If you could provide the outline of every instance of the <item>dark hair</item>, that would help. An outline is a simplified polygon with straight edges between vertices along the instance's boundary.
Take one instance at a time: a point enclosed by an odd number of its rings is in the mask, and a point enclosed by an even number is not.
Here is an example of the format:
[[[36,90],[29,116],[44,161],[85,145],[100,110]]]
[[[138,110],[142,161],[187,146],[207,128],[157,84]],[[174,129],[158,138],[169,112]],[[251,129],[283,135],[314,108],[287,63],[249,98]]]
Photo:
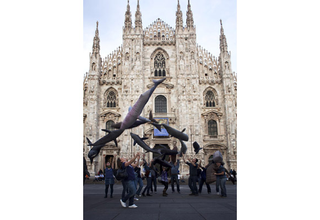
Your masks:
[[[198,159],[196,159],[196,162],[198,162]]]

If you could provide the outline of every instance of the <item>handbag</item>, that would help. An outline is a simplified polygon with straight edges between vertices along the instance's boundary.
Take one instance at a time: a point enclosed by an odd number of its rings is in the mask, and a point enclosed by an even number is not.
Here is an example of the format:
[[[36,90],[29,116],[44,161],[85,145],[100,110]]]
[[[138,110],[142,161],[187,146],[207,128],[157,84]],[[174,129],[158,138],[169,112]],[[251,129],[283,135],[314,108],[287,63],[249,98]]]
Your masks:
[[[116,179],[118,180],[122,180],[128,177],[128,174],[126,168],[124,169],[118,169],[116,175]]]

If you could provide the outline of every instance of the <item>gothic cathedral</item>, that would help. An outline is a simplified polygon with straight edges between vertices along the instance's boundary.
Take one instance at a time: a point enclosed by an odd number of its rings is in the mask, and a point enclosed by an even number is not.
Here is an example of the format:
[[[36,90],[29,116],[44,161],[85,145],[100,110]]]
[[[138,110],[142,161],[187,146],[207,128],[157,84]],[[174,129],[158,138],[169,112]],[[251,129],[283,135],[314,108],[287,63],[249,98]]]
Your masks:
[[[176,146],[180,150],[180,141],[157,130],[150,124],[145,124],[125,131],[117,138],[118,148],[113,141],[106,144],[91,164],[87,155],[91,148],[86,141],[87,136],[93,143],[107,134],[100,129],[112,130],[111,125],[122,121],[128,113],[128,108],[134,105],[140,95],[153,86],[152,80],[156,80],[166,77],[165,81],[157,87],[140,115],[148,119],[150,110],[155,119],[167,124],[180,131],[184,129],[188,137],[186,157],[198,157],[205,166],[214,152],[218,150],[222,153],[226,169],[237,169],[237,83],[236,74],[232,72],[230,52],[228,52],[227,42],[221,19],[220,40],[220,53],[217,58],[196,43],[196,34],[190,2],[189,0],[186,18],[186,23],[184,27],[179,1],[177,6],[175,30],[159,18],[147,27],[143,29],[140,9],[138,0],[135,16],[134,28],[132,23],[130,7],[128,2],[123,30],[123,44],[103,59],[100,54],[100,43],[98,25],[97,21],[93,44],[89,69],[84,78],[83,91],[83,154],[87,161],[88,169],[93,175],[103,168],[103,160],[110,160],[115,154],[129,158],[137,152],[145,152],[138,144],[134,145],[129,132],[137,134],[141,137],[147,137],[146,143],[152,148],[157,148],[161,144],[171,149]],[[203,149],[195,156],[192,143],[196,141]],[[179,171],[183,176],[189,172],[188,167],[182,163]],[[149,161],[154,157],[153,153],[146,153],[146,160]]]

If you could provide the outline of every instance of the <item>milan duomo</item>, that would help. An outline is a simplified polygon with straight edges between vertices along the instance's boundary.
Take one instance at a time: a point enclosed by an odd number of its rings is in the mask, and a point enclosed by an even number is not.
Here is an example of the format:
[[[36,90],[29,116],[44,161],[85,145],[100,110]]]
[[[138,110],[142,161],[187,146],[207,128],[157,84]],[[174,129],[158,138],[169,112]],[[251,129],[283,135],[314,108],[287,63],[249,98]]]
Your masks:
[[[180,131],[184,129],[189,138],[185,157],[195,157],[201,160],[205,166],[214,152],[218,150],[222,153],[226,169],[237,169],[237,81],[236,76],[231,67],[231,54],[228,50],[226,38],[221,19],[220,38],[220,54],[216,57],[196,43],[196,33],[190,1],[188,3],[185,26],[179,2],[177,4],[175,28],[171,27],[159,18],[147,27],[143,29],[142,22],[142,14],[138,1],[133,24],[128,0],[123,29],[123,43],[103,59],[100,53],[100,45],[99,30],[97,21],[90,58],[89,72],[85,73],[83,88],[84,95],[83,104],[83,151],[88,167],[89,172],[93,175],[103,168],[103,159],[108,160],[116,154],[121,157],[131,158],[136,152],[145,152],[138,144],[134,145],[130,133],[149,138],[144,142],[152,148],[160,148],[159,143],[171,149],[176,145],[179,151],[181,146],[179,139],[163,134],[149,123],[141,125],[135,128],[125,130],[117,139],[118,148],[113,140],[106,144],[91,164],[88,158],[88,152],[92,147],[88,146],[87,136],[93,143],[107,134],[100,129],[113,130],[112,124],[123,121],[127,114],[129,107],[134,105],[140,95],[153,86],[153,80],[157,80],[165,77],[167,79],[157,87],[140,115],[148,119],[150,110],[155,119]],[[189,173],[187,164],[181,163],[179,172],[183,176]],[[195,155],[192,144],[196,140],[202,149]],[[155,155],[149,151],[146,155],[146,160],[150,161]]]

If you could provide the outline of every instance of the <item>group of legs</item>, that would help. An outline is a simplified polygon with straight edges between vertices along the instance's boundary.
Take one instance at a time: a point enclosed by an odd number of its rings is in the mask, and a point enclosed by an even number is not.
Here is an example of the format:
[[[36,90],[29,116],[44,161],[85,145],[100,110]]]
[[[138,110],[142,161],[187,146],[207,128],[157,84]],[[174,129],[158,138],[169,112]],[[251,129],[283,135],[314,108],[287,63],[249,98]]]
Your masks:
[[[216,183],[216,192],[218,196],[219,194],[219,187],[221,190],[221,197],[227,197],[226,190],[226,184],[227,178],[221,178],[217,176]]]

